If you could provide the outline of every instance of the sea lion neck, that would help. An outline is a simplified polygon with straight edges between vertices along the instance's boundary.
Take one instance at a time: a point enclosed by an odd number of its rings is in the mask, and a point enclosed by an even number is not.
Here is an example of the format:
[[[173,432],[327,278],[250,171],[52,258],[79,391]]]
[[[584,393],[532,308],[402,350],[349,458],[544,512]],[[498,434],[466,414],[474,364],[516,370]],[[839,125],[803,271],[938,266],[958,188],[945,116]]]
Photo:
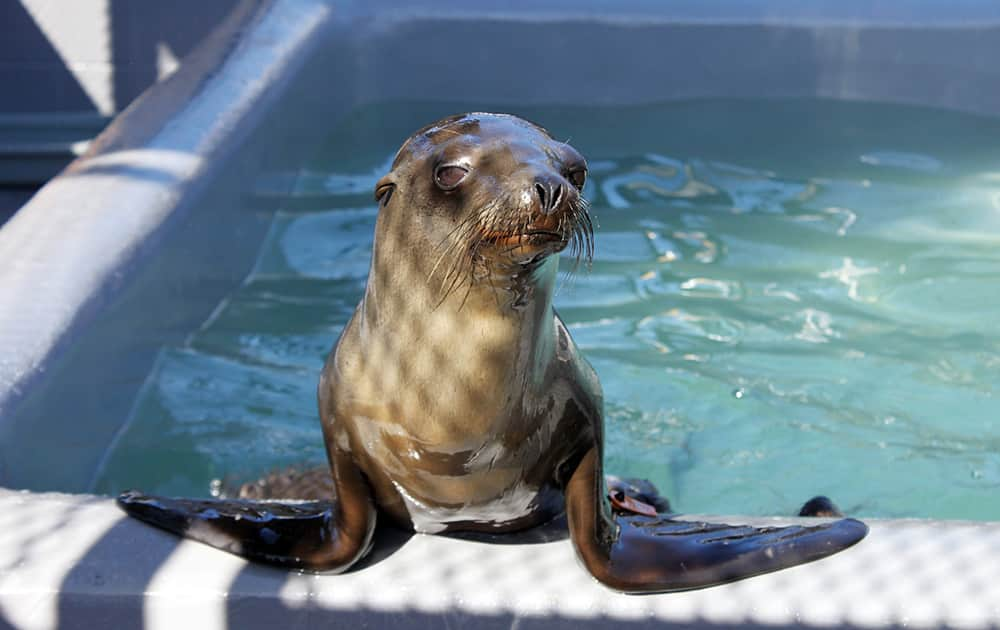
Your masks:
[[[592,242],[592,226],[581,194],[586,168],[585,160],[570,146],[553,140],[542,128],[509,116],[471,113],[447,119],[417,132],[401,148],[390,171],[376,183],[374,193],[379,205],[370,272],[363,299],[341,339],[341,348],[351,348],[357,363],[374,360],[379,366],[354,382],[372,383],[371,391],[383,391],[402,383],[400,391],[411,397],[399,408],[420,409],[433,419],[417,423],[430,436],[429,426],[448,426],[453,431],[440,438],[452,444],[481,438],[484,427],[468,423],[468,415],[527,423],[538,414],[513,410],[541,399],[551,373],[558,332],[552,302],[560,252],[575,243],[586,253]],[[449,399],[435,393],[443,381],[458,383],[451,392],[462,400]],[[395,418],[390,395],[380,395],[385,418]]]

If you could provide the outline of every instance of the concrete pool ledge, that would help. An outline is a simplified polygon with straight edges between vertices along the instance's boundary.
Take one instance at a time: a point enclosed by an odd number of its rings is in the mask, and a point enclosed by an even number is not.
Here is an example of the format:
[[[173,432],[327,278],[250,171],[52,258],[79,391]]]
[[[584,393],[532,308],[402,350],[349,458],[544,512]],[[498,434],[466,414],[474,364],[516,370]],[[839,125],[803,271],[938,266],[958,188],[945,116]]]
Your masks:
[[[656,596],[624,596],[601,587],[577,564],[570,543],[490,544],[430,536],[388,536],[369,565],[341,576],[301,575],[259,566],[127,520],[108,498],[91,496],[95,477],[161,347],[184,342],[172,329],[198,326],[249,271],[276,207],[262,208],[255,184],[293,171],[322,139],[313,120],[331,128],[359,106],[410,99],[511,105],[586,104],[639,104],[691,98],[834,98],[941,107],[988,115],[1000,114],[1000,4],[963,0],[937,10],[932,4],[843,1],[752,0],[721,5],[698,2],[485,2],[481,9],[456,1],[336,3],[319,0],[275,0],[249,4],[238,27],[123,114],[80,161],[49,184],[0,233],[0,485],[37,491],[0,490],[0,628],[134,627],[177,628],[359,626],[448,627],[729,626],[1000,628],[1000,523],[872,519],[870,537],[842,554],[808,565],[707,590]],[[470,75],[463,49],[479,61],[490,47],[508,46],[512,29],[546,33],[556,26],[560,37],[532,37],[503,64],[481,65]],[[523,81],[524,67],[534,67],[544,80]],[[615,61],[634,50],[630,65]]]
[[[396,627],[508,628],[513,627],[651,627],[666,624],[709,628],[736,624],[766,627],[833,627],[986,628],[1000,626],[1000,563],[988,561],[1000,555],[1000,523],[949,522],[921,520],[870,520],[871,535],[852,549],[821,561],[719,587],[690,592],[645,596],[622,595],[597,584],[577,562],[569,540],[528,544],[499,544],[399,533],[382,536],[368,565],[341,575],[309,575],[252,565],[237,557],[173,537],[125,518],[110,499],[83,495],[40,494],[0,491],[0,613],[8,624],[20,628],[92,627],[201,628],[252,627],[379,627],[390,622]],[[777,519],[726,517],[727,522],[772,522]]]

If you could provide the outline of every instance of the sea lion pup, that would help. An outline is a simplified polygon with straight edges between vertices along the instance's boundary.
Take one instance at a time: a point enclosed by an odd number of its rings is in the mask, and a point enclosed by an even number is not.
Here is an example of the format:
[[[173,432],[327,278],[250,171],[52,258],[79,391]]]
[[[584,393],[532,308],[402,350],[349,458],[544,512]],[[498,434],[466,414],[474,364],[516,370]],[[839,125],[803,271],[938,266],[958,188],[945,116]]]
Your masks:
[[[319,408],[336,497],[308,503],[165,499],[128,492],[118,502],[129,514],[163,528],[254,560],[318,571],[344,571],[368,551],[378,512],[417,532],[509,532],[541,524],[566,511],[569,532],[579,558],[595,578],[615,589],[633,593],[682,590],[717,584],[818,559],[848,547],[867,535],[867,526],[851,518],[809,527],[742,527],[675,520],[616,488],[609,502],[602,462],[604,444],[601,388],[594,370],[580,353],[552,305],[559,252],[571,246],[587,257],[593,244],[591,222],[581,193],[588,169],[583,156],[536,125],[509,115],[477,113],[449,117],[417,131],[399,150],[389,173],[375,184],[379,206],[372,261],[364,295],[326,363],[319,382]]]

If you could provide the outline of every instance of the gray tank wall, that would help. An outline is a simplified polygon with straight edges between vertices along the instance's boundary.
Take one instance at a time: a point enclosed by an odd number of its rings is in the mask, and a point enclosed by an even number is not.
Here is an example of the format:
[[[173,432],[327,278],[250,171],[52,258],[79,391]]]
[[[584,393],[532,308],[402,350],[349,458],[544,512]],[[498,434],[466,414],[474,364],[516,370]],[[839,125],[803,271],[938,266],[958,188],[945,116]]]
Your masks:
[[[108,116],[119,112],[154,82],[171,71],[177,61],[189,53],[235,7],[239,0],[174,0],[170,2],[138,2],[134,0],[77,0],[58,2],[47,0],[7,0],[0,4],[0,20],[4,35],[0,40],[0,85],[18,88],[0,90],[0,113],[85,112]]]
[[[150,2],[126,0],[0,0],[0,226],[45,182],[64,168],[120,112],[153,83],[173,73],[189,53],[238,6],[241,0]]]

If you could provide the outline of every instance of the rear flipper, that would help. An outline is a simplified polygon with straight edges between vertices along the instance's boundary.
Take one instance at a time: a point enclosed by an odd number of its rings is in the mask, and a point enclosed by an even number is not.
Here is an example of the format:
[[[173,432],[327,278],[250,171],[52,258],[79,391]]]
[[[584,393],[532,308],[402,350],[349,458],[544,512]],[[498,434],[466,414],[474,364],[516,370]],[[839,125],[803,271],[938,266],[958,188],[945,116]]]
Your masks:
[[[362,537],[352,536],[337,524],[336,504],[331,502],[284,503],[264,501],[178,499],[145,495],[129,490],[118,497],[118,505],[130,516],[170,532],[255,561],[300,569],[335,572],[344,570],[363,556],[370,546],[371,532]]]
[[[337,572],[345,570],[366,554],[370,547],[376,520],[374,504],[366,481],[348,456],[335,450],[331,455],[333,471],[325,497],[336,496],[336,501],[287,502],[229,499],[176,499],[144,495],[135,491],[123,493],[118,499],[119,506],[131,516],[165,530],[256,561],[307,570]]]
[[[595,448],[584,457],[566,487],[567,511],[570,533],[580,559],[595,578],[615,589],[632,593],[679,591],[720,584],[809,562],[843,550],[864,538],[869,529],[860,521],[848,519],[812,526],[768,527],[734,526],[677,520],[663,516],[613,513],[604,497]]]
[[[620,528],[618,538],[611,547],[608,564],[605,568],[609,586],[629,592],[650,592],[684,590],[719,584],[785,568],[823,558],[855,544],[867,534],[867,527],[858,520],[848,519],[815,526],[757,527],[686,521],[638,516],[617,516],[616,521]]]

